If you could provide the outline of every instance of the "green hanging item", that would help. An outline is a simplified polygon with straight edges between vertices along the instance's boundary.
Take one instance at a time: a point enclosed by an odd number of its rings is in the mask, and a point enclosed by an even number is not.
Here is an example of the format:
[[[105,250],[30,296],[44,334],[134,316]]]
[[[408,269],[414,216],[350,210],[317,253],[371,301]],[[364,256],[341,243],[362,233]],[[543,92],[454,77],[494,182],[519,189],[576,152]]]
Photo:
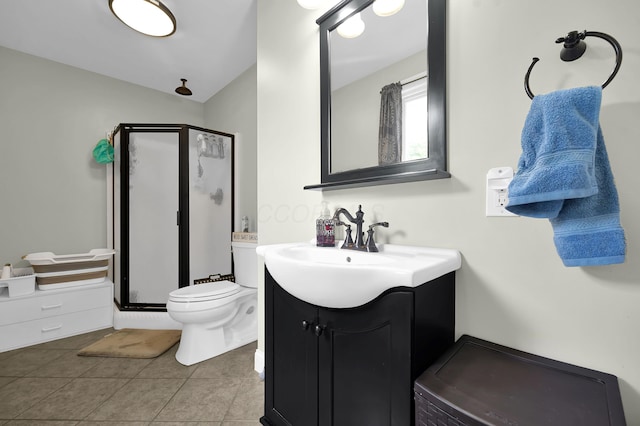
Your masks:
[[[93,150],[93,156],[96,161],[101,164],[107,164],[113,162],[114,158],[114,150],[112,144],[106,139],[101,139],[98,143]]]

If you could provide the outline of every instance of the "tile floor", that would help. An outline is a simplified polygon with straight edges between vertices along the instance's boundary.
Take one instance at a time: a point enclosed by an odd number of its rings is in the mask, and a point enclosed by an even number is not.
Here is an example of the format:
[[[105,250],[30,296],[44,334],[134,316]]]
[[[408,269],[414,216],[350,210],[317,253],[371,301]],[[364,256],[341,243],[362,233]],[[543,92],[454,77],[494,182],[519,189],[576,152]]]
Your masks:
[[[156,359],[141,359],[82,357],[76,355],[78,350],[110,333],[114,329],[107,329],[7,352],[0,353],[0,425],[80,425],[102,425],[106,426],[127,425],[160,425],[257,426],[259,417],[263,414],[264,387],[253,367],[253,359],[256,347],[255,342],[206,361],[188,367],[180,364],[174,358],[178,344]]]

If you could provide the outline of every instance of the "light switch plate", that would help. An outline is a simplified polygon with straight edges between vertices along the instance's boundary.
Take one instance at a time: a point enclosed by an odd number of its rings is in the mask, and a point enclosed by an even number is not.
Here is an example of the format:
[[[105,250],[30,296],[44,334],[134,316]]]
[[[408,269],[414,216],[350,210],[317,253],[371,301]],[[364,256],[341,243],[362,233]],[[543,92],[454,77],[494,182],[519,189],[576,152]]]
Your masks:
[[[486,178],[486,216],[498,216],[513,217],[518,216],[504,209],[508,202],[508,187],[513,178],[514,171],[511,167],[506,166],[489,169]]]

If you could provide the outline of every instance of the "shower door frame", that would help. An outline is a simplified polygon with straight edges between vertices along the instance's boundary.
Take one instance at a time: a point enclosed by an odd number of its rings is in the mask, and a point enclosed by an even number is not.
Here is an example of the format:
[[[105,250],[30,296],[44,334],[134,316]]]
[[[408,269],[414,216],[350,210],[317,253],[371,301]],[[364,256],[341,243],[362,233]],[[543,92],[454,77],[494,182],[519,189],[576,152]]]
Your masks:
[[[190,171],[189,156],[189,130],[193,130],[231,138],[230,157],[231,172],[230,217],[231,222],[230,226],[233,230],[235,199],[235,136],[231,134],[186,124],[157,124],[135,123],[120,123],[114,131],[114,135],[120,132],[120,207],[119,211],[120,223],[120,229],[110,226],[113,233],[110,237],[112,242],[116,242],[115,233],[119,231],[120,237],[120,271],[113,265],[113,278],[119,277],[120,289],[120,301],[114,298],[114,302],[120,311],[166,311],[166,303],[139,303],[130,301],[130,285],[129,281],[130,271],[130,234],[129,211],[130,206],[129,187],[130,181],[128,172],[130,165],[129,151],[130,133],[176,133],[178,138],[178,208],[176,221],[178,228],[178,285],[177,289],[190,285],[190,188],[189,175]],[[111,180],[113,187],[111,191],[112,200],[111,205],[114,210],[111,214],[112,218],[116,217],[115,206],[115,181]],[[112,171],[112,176],[116,176],[115,163],[111,163]],[[233,274],[234,264],[231,258],[231,273]]]

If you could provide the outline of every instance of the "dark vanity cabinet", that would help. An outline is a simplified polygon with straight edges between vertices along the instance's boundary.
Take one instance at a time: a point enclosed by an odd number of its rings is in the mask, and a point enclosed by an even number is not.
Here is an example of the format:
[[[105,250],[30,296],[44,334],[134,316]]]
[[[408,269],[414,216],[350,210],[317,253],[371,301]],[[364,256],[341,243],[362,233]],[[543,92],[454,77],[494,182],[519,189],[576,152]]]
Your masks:
[[[365,305],[346,309],[333,309],[312,305],[294,297],[283,289],[266,270],[265,275],[266,321],[265,414],[260,420],[263,425],[282,426],[406,426],[414,424],[413,381],[454,342],[454,272],[415,288],[399,287],[391,289]]]

